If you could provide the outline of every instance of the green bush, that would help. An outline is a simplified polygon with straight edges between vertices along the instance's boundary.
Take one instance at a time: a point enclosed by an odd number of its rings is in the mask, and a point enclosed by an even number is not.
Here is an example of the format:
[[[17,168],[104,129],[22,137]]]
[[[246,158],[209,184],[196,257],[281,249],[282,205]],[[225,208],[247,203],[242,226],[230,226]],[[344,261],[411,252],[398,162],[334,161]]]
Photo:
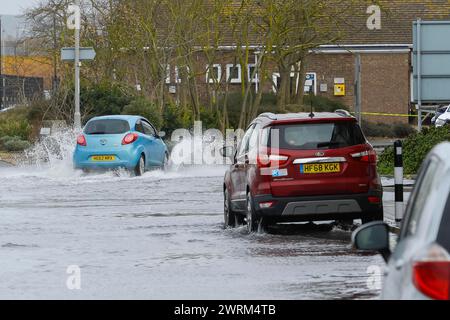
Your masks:
[[[26,119],[18,120],[6,120],[0,119],[0,137],[9,136],[17,136],[21,138],[23,140],[28,140],[31,134],[32,128],[31,126]]]
[[[304,100],[304,106],[302,107],[302,111],[306,111],[308,112],[310,111],[311,103],[312,101],[313,110],[316,112],[333,112],[337,110],[341,109],[349,111],[349,108],[345,105],[338,101],[332,100],[326,97],[322,96],[313,96],[305,95]]]
[[[0,149],[12,152],[18,151],[22,151],[30,147],[31,145],[28,141],[22,140],[20,137],[16,136],[5,136],[0,138]]]
[[[14,152],[23,151],[31,146],[30,142],[22,140],[9,140],[11,141],[7,141],[4,145],[4,149],[7,151]]]
[[[280,110],[277,105],[277,96],[273,93],[263,93],[262,95],[260,107],[257,114],[268,112],[275,113],[300,112],[310,112],[311,102],[315,112],[333,112],[339,109],[349,110],[347,106],[339,102],[320,96],[315,96],[311,97],[305,94],[303,105],[285,105],[284,110]],[[243,102],[243,98],[241,92],[233,92],[228,94],[226,103],[230,127],[235,128],[238,126],[241,114]],[[225,102],[223,96],[219,100],[219,106],[224,106]],[[255,98],[253,94],[249,99],[251,101]]]
[[[396,123],[393,127],[393,131],[394,137],[401,138],[405,138],[416,133],[417,132],[411,125],[407,124],[400,123]]]
[[[11,140],[21,140],[21,138],[17,136],[4,136],[0,137],[0,148],[3,147],[4,147],[5,143]]]
[[[166,133],[166,137],[170,137],[173,131],[180,128],[189,128],[193,123],[193,117],[191,108],[178,106],[174,104],[167,104],[164,109],[163,114],[163,127],[160,129]]]
[[[399,138],[405,138],[417,132],[413,127],[408,124],[398,123],[391,124],[381,123],[374,123],[363,120],[362,123],[362,128],[366,136],[371,137],[376,137]]]
[[[205,129],[216,128],[220,128],[220,121],[219,116],[216,110],[210,110],[212,109],[202,107],[200,111],[200,118]]]
[[[415,174],[417,173],[426,156],[431,150],[435,146],[440,143],[446,141],[450,141],[450,131],[448,127],[438,128],[425,128],[422,133],[416,133],[412,135],[403,142],[404,173],[408,175]],[[379,159],[378,167],[381,174],[392,175],[394,171],[394,148],[389,146],[381,155]]]
[[[123,108],[122,115],[138,115],[146,118],[158,129],[162,128],[163,122],[163,118],[157,106],[152,103],[143,97],[139,97]]]
[[[118,85],[107,83],[103,83],[96,85],[86,86],[81,92],[81,97],[80,95],[82,112],[86,120],[88,120],[94,117],[99,116],[114,115],[121,114],[125,107],[131,104],[134,98],[131,91]]]

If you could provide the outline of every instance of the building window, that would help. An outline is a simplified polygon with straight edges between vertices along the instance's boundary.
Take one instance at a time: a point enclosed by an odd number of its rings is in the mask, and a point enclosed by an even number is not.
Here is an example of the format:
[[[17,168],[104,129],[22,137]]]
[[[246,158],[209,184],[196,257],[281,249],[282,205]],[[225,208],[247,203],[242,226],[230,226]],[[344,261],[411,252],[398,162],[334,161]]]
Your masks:
[[[242,83],[242,68],[240,64],[235,65],[233,64],[227,64],[226,69],[227,81],[229,81],[231,83]]]
[[[252,83],[258,83],[259,81],[259,76],[257,72],[255,74],[256,69],[256,65],[254,64],[248,64],[248,81]]]
[[[310,73],[306,73],[306,76],[303,88],[304,92],[308,93],[312,90],[315,96],[317,93],[317,74],[312,72]],[[299,80],[295,72],[291,72],[290,77],[290,82],[291,92],[297,93],[300,85]],[[277,93],[280,87],[280,73],[272,73],[272,92]]]
[[[169,64],[167,64],[165,69],[166,69],[165,79],[165,83],[168,84],[172,83],[171,82],[171,68]]]
[[[185,76],[189,77],[190,71],[190,70],[189,66],[180,67],[176,66],[175,69],[175,75],[176,83],[181,83],[182,81],[180,73],[180,69],[185,71],[186,72]]]
[[[213,64],[211,67],[209,66],[206,67],[207,72],[206,73],[206,79],[207,83],[218,83],[221,81],[222,75],[222,69],[220,64]]]

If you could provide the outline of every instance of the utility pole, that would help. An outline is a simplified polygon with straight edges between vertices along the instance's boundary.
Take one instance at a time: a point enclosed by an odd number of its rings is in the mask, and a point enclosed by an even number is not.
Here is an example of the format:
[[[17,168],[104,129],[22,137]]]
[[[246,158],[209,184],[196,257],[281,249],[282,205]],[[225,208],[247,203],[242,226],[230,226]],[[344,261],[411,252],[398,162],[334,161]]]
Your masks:
[[[53,83],[52,87],[53,93],[56,93],[58,85],[57,68],[57,51],[56,53],[57,47],[57,39],[56,20],[56,14],[54,11],[53,16],[53,47],[54,51],[53,56],[54,54],[53,61]]]
[[[73,29],[75,34],[75,47],[73,48],[74,54],[74,59],[73,59],[75,66],[75,96],[74,100],[75,104],[74,121],[74,129],[78,130],[81,129],[81,124],[80,101],[80,39],[81,17],[80,0],[75,0],[75,5],[69,5],[68,10],[69,17],[67,21],[67,25],[69,29]]]
[[[361,56],[358,52],[356,55],[355,64],[355,111],[357,118],[358,121],[361,125],[362,119],[361,98]]]
[[[81,129],[81,124],[80,101],[80,29],[81,25],[80,12],[79,10],[77,15],[76,13],[76,17],[75,26],[75,104],[74,125],[75,129]],[[75,0],[75,4],[80,11],[80,0]]]
[[[418,128],[419,132],[422,132],[422,33],[421,29],[422,23],[421,19],[418,19],[417,24],[417,75],[418,79],[417,83],[418,91]]]

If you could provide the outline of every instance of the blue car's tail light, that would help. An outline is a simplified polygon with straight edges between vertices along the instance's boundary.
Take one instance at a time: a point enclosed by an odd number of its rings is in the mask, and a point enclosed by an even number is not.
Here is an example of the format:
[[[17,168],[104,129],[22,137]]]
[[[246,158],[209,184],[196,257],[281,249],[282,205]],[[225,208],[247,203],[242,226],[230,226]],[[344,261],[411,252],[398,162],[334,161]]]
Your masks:
[[[87,146],[87,144],[86,139],[84,135],[79,135],[77,138],[77,144],[81,146]]]
[[[129,133],[123,138],[122,145],[126,145],[131,144],[137,140],[138,139],[138,135],[135,133]]]

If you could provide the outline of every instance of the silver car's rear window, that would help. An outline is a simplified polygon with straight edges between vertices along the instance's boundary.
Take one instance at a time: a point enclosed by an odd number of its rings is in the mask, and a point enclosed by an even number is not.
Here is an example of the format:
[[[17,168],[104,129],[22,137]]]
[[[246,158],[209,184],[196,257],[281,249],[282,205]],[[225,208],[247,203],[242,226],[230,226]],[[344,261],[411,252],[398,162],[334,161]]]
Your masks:
[[[94,120],[89,122],[86,126],[84,132],[89,135],[104,134],[122,134],[130,131],[130,127],[128,121],[124,120],[114,119],[103,119],[101,120]]]

